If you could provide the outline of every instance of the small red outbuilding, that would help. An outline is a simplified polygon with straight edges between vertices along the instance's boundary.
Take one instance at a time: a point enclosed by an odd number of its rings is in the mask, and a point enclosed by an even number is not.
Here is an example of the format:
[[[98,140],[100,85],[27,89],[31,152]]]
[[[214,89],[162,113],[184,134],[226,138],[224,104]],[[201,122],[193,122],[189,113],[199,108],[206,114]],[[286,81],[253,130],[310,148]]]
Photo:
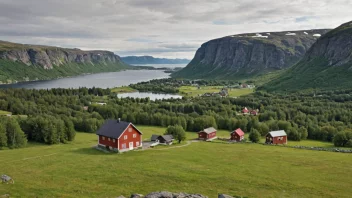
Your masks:
[[[269,144],[287,144],[287,135],[285,131],[283,130],[279,130],[281,131],[275,131],[269,132],[266,136],[266,143]]]
[[[216,138],[216,134],[217,130],[215,128],[211,127],[206,129],[205,129],[199,132],[198,133],[199,138],[197,139],[204,140],[211,140]]]
[[[244,132],[239,128],[235,130],[231,133],[231,140],[238,141],[242,141],[244,138]]]

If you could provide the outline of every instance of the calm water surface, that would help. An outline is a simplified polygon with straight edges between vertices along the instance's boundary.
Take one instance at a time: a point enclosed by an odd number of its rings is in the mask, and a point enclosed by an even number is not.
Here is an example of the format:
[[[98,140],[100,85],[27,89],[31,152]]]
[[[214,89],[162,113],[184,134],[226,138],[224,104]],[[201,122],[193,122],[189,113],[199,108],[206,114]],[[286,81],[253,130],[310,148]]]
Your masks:
[[[187,66],[187,64],[134,64],[137,66],[151,66],[155,68],[175,68],[179,67],[183,68]]]
[[[152,100],[155,101],[157,99],[172,99],[170,98],[179,99],[177,98],[181,99],[183,97],[179,95],[167,94],[159,94],[148,92],[134,92],[132,93],[128,93],[118,94],[117,97],[122,98],[130,97],[133,98],[145,98],[149,97],[151,101]]]
[[[15,88],[38,89],[65,88],[74,88],[85,87],[89,88],[93,87],[106,88],[110,88],[122,86],[125,86],[136,83],[156,79],[168,78],[169,74],[162,72],[164,71],[150,70],[126,70],[128,71],[115,72],[103,73],[87,75],[83,75],[67,78],[52,80],[42,81],[28,82],[6,85],[0,85],[0,88]]]

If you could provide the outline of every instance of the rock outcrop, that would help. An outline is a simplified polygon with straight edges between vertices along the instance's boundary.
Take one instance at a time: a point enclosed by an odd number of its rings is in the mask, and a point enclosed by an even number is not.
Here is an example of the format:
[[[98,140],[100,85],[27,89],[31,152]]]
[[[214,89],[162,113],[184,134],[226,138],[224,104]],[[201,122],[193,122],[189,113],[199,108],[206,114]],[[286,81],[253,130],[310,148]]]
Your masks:
[[[252,33],[243,34],[228,36],[210,41],[203,44],[196,53],[194,58],[187,67],[173,75],[173,77],[196,78],[212,78],[225,79],[235,77],[245,77],[268,72],[279,69],[285,69],[295,64],[304,56],[306,52],[320,36],[330,31],[326,29],[320,29],[318,30],[288,31],[282,32],[274,32]]]
[[[318,40],[309,50],[299,63],[298,63],[276,79],[268,83],[261,88],[270,91],[293,91],[305,89],[321,89],[325,90],[348,89],[352,88],[352,22],[348,22],[329,32],[322,36]]]
[[[122,62],[119,56],[115,55],[113,52],[105,51],[83,51],[79,49],[70,49],[54,47],[46,46],[25,45],[0,41],[0,59],[15,61],[19,61],[29,66],[32,65],[37,65],[42,67],[45,69],[52,69],[54,65],[59,66],[64,65],[70,63],[88,63],[90,64],[101,63],[105,64],[110,63],[118,63]]]

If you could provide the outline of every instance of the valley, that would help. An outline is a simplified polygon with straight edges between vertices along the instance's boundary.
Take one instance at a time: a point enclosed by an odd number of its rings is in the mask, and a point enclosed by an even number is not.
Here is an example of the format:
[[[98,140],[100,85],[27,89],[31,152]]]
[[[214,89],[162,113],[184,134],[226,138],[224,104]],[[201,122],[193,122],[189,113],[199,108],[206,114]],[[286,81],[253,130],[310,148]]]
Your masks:
[[[0,198],[19,197],[42,197],[195,198],[296,197],[350,197],[352,193],[351,183],[352,173],[352,41],[352,21],[336,27],[332,25],[342,22],[350,4],[343,2],[337,10],[334,3],[270,2],[254,6],[253,2],[228,2],[224,1],[184,2],[115,1],[89,2],[77,0],[66,5],[59,1],[37,4],[33,2],[23,7],[24,2],[16,4],[6,0],[0,4],[0,22],[6,22],[6,28],[0,31],[0,39],[18,42],[0,41],[0,157],[1,169]],[[162,191],[191,193],[195,195],[151,196],[147,193]],[[53,4],[56,8],[45,14]]]

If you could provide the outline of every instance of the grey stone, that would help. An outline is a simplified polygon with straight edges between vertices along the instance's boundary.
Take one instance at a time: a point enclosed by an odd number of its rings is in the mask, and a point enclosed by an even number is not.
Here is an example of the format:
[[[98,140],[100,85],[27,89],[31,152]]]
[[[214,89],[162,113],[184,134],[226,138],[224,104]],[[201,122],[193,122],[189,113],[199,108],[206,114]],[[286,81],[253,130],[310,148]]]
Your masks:
[[[224,194],[220,194],[219,193],[218,198],[234,198],[234,197]]]
[[[144,197],[147,198],[208,198],[208,197],[198,194],[188,194],[183,192],[179,193],[173,193],[165,191],[161,191],[163,192],[153,192]]]
[[[136,194],[132,194],[130,198],[143,198],[144,196],[145,195],[134,193]]]

